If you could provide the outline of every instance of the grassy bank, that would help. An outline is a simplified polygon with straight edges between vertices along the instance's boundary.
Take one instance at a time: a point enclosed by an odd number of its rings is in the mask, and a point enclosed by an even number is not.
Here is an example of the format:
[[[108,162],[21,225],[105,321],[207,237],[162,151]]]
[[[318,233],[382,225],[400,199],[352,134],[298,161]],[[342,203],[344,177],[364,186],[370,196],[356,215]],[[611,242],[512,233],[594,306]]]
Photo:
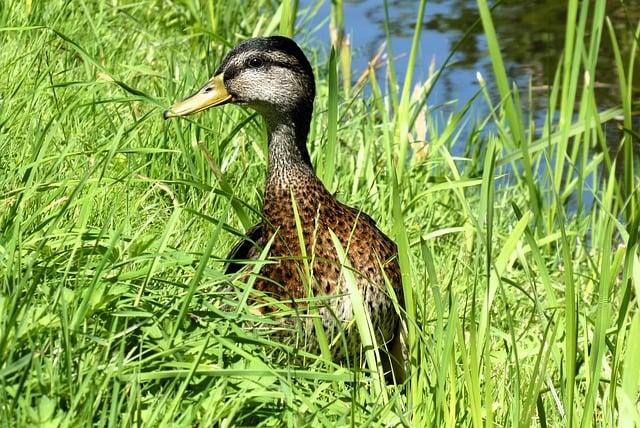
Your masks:
[[[594,89],[599,46],[621,37],[606,21],[603,0],[583,5],[569,0],[565,52],[549,91],[547,119],[539,128],[526,115],[527,87],[514,91],[506,76],[487,3],[478,0],[479,22],[487,37],[499,99],[483,90],[473,102],[486,104],[491,112],[484,120],[470,121],[463,106],[444,123],[433,118],[427,95],[439,76],[397,76],[395,70],[364,76],[362,86],[350,86],[349,49],[344,44],[334,56],[308,52],[316,69],[318,95],[309,148],[320,177],[342,202],[363,208],[398,243],[403,274],[411,372],[405,385],[380,387],[368,367],[349,369],[272,341],[265,333],[241,327],[254,316],[246,306],[231,298],[236,312],[220,310],[224,285],[233,279],[221,273],[225,255],[245,230],[259,219],[266,158],[265,128],[251,112],[230,105],[179,121],[163,122],[162,109],[205,82],[229,47],[247,36],[296,31],[303,45],[309,35],[302,16],[294,28],[292,14],[268,1],[232,1],[44,2],[10,0],[0,6],[0,421],[9,425],[196,425],[348,425],[481,426],[485,425],[628,426],[639,425],[640,347],[637,158],[632,146],[639,133],[632,127],[637,45],[617,56],[621,106],[600,109]],[[623,118],[618,140],[609,142],[604,131],[614,117]],[[408,73],[412,73],[421,28],[417,25]],[[463,156],[451,155],[462,134],[467,140]],[[338,1],[331,20],[339,27],[342,17]],[[608,152],[611,145],[621,148],[616,156]]]

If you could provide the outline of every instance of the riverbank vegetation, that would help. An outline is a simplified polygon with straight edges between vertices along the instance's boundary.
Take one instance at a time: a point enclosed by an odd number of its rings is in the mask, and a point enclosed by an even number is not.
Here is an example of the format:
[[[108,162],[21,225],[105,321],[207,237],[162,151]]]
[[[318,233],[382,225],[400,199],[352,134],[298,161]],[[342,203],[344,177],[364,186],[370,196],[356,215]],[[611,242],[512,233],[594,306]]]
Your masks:
[[[228,105],[181,121],[163,122],[161,110],[208,79],[229,47],[251,35],[293,34],[304,47],[310,38],[309,17],[315,10],[299,8],[298,1],[226,1],[38,2],[11,0],[0,6],[0,356],[0,419],[19,426],[140,425],[222,426],[251,425],[575,426],[632,426],[640,424],[639,211],[637,149],[640,129],[636,128],[639,25],[632,23],[624,33],[607,19],[604,0],[568,1],[564,51],[548,89],[543,120],[535,120],[528,107],[532,88],[514,87],[507,77],[489,3],[477,0],[478,23],[485,35],[494,75],[478,75],[482,88],[474,99],[443,118],[428,97],[445,66],[424,77],[413,74],[422,26],[417,24],[406,76],[396,71],[389,46],[366,70],[351,70],[351,47],[343,40],[341,2],[335,2],[327,24],[334,27],[334,51],[307,51],[316,70],[318,93],[308,149],[321,179],[343,202],[362,208],[398,243],[405,293],[403,316],[408,326],[410,374],[404,385],[385,385],[370,364],[348,367],[273,341],[266,333],[241,327],[255,318],[245,300],[226,299],[224,284],[240,279],[222,274],[227,251],[259,217],[266,159],[265,131],[260,119],[249,111]],[[615,68],[620,105],[601,107],[595,85],[600,67]],[[598,53],[603,44],[613,45],[614,63],[599,64]],[[467,114],[473,105],[483,105],[487,114],[478,119]],[[424,2],[416,2],[418,23],[428,11]],[[236,308],[231,312],[219,309],[222,298]]]

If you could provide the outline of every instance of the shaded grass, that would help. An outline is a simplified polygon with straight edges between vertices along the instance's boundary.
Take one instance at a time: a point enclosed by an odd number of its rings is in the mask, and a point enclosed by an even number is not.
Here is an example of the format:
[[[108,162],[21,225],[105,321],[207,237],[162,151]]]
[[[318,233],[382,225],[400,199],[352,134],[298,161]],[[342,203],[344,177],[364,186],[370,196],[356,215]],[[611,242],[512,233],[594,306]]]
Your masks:
[[[464,156],[454,158],[451,148],[468,122],[464,107],[443,126],[431,118],[427,89],[413,92],[407,82],[401,92],[392,66],[386,75],[369,74],[370,97],[338,85],[347,56],[342,45],[329,58],[311,57],[320,81],[309,150],[329,189],[338,189],[338,198],[372,215],[397,241],[405,291],[405,318],[408,326],[410,375],[404,387],[385,386],[364,366],[350,369],[272,339],[265,328],[246,328],[259,319],[246,305],[249,283],[222,274],[223,257],[242,233],[259,218],[266,154],[265,129],[257,116],[239,108],[217,109],[185,121],[162,122],[160,109],[204,82],[227,48],[246,36],[294,30],[291,11],[265,1],[249,8],[242,2],[93,2],[65,8],[63,2],[9,2],[0,7],[0,171],[0,418],[12,424],[198,425],[369,425],[457,426],[462,425],[631,426],[638,421],[638,310],[639,277],[636,157],[632,149],[634,58],[616,57],[623,107],[600,112],[592,85],[600,38],[606,23],[601,1],[585,5],[569,2],[567,49],[551,91],[548,117],[539,135],[521,114],[523,102],[506,78],[486,1],[477,2],[490,47],[500,99],[483,94],[493,114],[472,126]],[[607,146],[601,124],[623,113],[622,157],[612,160],[594,151]],[[569,200],[588,197],[594,204],[569,213]],[[622,180],[617,179],[614,162],[624,163]],[[376,356],[367,349],[368,368],[376,367]],[[366,333],[366,314],[359,312],[359,327]],[[238,309],[223,311],[221,301]],[[617,39],[609,24],[607,37]],[[232,281],[240,291],[228,291]]]

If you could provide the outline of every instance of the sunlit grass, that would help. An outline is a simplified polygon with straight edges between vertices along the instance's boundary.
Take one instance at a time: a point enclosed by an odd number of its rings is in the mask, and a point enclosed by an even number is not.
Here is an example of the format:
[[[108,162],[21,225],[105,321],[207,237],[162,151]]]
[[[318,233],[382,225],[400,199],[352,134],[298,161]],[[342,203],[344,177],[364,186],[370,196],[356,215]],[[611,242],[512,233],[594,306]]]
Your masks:
[[[368,73],[365,91],[344,84],[345,74],[360,75],[361,70],[350,70],[350,50],[342,42],[326,57],[307,50],[317,75],[318,96],[309,145],[312,158],[324,182],[341,200],[366,212],[398,243],[405,295],[402,315],[407,324],[409,371],[405,385],[383,385],[375,351],[366,348],[362,365],[351,368],[299,350],[293,342],[278,343],[266,330],[277,319],[257,316],[246,299],[255,278],[223,275],[224,256],[246,229],[259,220],[266,158],[266,133],[260,119],[250,111],[228,105],[181,121],[163,122],[161,109],[203,83],[231,45],[248,36],[279,32],[310,37],[294,19],[297,0],[282,3],[227,1],[135,2],[87,2],[71,7],[60,1],[36,2],[12,0],[0,6],[0,391],[0,419],[19,426],[54,425],[286,425],[543,426],[630,426],[639,425],[640,350],[637,159],[632,142],[639,135],[632,122],[639,25],[630,58],[619,53],[616,31],[606,20],[603,1],[568,3],[566,51],[550,89],[547,119],[539,127],[524,116],[527,88],[516,88],[506,77],[488,3],[478,0],[479,20],[487,37],[493,68],[499,95],[493,98],[485,89],[471,102],[487,104],[488,117],[475,123],[465,115],[471,105],[464,105],[443,123],[430,115],[429,88],[438,84],[439,71],[417,92],[412,67],[400,81],[391,61],[386,73]],[[594,88],[599,47],[606,40],[614,46],[622,102],[620,107],[600,109]],[[624,118],[621,141],[606,141],[603,124],[619,114]],[[356,305],[359,335],[372,342],[365,307]],[[421,26],[417,24],[409,64],[415,63]],[[342,2],[333,3],[333,24],[343,22]],[[422,1],[416,4],[417,15],[430,12]],[[601,149],[621,145],[618,157]],[[348,285],[352,274],[346,265],[343,270]],[[248,268],[257,274],[262,261]]]

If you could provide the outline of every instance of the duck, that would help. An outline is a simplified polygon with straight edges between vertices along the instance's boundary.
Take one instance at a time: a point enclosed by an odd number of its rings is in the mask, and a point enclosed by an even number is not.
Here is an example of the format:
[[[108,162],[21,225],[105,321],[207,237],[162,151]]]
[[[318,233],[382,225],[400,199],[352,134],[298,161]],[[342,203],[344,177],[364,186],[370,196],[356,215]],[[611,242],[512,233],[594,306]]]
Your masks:
[[[335,241],[336,237],[345,253],[358,290],[371,321],[370,325],[379,346],[398,340],[400,319],[399,310],[404,299],[396,244],[378,228],[375,221],[363,211],[340,202],[324,185],[315,172],[307,147],[316,90],[312,66],[302,50],[293,39],[282,36],[248,38],[230,50],[210,79],[194,94],[174,104],[164,112],[164,119],[183,117],[212,107],[233,104],[246,107],[257,112],[265,121],[268,138],[268,155],[261,221],[246,231],[246,236],[232,248],[227,258],[225,273],[233,274],[251,271],[253,267],[248,261],[258,260],[266,247],[268,262],[262,265],[253,285],[255,290],[298,309],[310,310],[309,290],[316,299],[316,313],[321,319],[333,359],[355,354],[362,349],[361,337],[355,326],[352,301]],[[318,342],[313,340],[314,330],[307,321],[305,332],[311,337],[306,346],[308,352],[318,352]],[[303,259],[306,255],[306,271]]]

